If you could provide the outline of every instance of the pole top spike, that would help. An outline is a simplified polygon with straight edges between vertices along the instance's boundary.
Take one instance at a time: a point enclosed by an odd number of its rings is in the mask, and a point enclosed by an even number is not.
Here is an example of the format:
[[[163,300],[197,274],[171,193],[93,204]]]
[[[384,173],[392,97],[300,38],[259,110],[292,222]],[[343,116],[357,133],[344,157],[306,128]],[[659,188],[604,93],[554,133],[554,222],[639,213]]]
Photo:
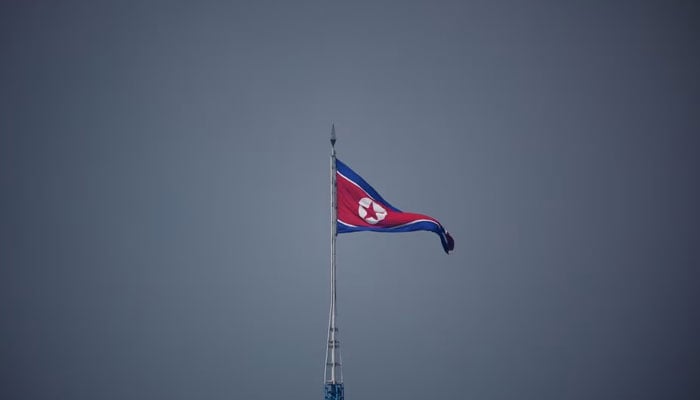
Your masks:
[[[336,136],[335,132],[334,123],[332,125],[331,137],[330,140],[332,146],[334,147],[336,140]]]

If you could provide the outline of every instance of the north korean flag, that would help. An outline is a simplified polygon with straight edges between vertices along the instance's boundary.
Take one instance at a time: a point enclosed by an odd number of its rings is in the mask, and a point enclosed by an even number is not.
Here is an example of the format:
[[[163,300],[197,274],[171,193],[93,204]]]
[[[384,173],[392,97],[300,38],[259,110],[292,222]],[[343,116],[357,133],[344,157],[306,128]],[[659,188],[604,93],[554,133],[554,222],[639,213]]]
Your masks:
[[[424,230],[434,232],[439,236],[446,254],[454,249],[454,240],[440,223],[435,219],[426,215],[414,213],[403,212],[394,207],[381,197],[381,195],[362,178],[341,161],[336,159],[337,214],[337,233],[345,233],[363,231],[390,232],[404,232]]]

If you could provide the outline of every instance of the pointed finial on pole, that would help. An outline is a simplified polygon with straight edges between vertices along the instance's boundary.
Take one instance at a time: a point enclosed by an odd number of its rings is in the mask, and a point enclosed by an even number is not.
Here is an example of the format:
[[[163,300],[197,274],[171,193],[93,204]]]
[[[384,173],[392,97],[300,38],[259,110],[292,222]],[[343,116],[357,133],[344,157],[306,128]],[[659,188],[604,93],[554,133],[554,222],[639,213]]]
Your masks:
[[[332,147],[334,147],[336,140],[336,136],[335,132],[334,123],[332,125],[331,137],[330,140]]]

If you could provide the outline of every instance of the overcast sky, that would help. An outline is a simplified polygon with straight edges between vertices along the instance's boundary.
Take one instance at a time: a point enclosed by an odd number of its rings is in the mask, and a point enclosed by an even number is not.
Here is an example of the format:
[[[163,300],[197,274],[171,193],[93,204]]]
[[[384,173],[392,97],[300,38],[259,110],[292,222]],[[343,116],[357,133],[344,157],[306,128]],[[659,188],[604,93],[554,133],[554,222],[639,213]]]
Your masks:
[[[338,308],[347,399],[700,399],[700,230],[699,225],[700,103],[699,8],[691,1],[560,1],[234,2],[12,1],[0,4],[0,399],[321,399],[329,297],[329,136],[331,123],[336,123],[338,156],[399,209],[428,214],[440,220],[456,239],[456,252],[445,256],[438,238],[431,232],[398,234],[352,233],[338,238]]]

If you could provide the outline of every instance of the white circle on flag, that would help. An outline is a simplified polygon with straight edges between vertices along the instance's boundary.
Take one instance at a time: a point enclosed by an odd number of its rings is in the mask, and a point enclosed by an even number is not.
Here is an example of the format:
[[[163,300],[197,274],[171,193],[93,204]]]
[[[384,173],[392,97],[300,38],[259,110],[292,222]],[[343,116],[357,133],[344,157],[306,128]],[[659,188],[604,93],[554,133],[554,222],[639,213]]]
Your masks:
[[[384,219],[387,215],[387,211],[380,205],[368,197],[364,197],[359,201],[358,214],[362,219],[368,223],[373,225]],[[373,213],[369,212],[368,211],[371,206]]]

